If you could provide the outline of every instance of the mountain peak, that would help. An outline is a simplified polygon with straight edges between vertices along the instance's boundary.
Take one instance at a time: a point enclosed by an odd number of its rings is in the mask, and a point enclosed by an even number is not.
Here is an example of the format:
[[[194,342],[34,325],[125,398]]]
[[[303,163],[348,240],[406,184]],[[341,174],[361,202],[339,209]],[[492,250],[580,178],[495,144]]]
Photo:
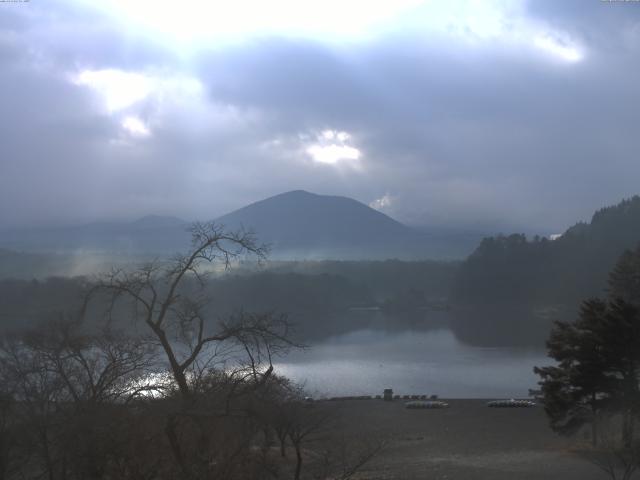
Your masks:
[[[298,201],[321,202],[347,202],[352,204],[356,204],[362,207],[371,208],[366,205],[352,198],[339,195],[317,194],[319,193],[310,192],[306,190],[299,189],[289,191],[274,195],[265,199],[255,202],[249,205],[253,205],[260,204],[264,202],[279,201],[290,201],[294,202]]]
[[[258,201],[221,217],[216,220],[232,229],[243,227],[254,230],[259,240],[271,244],[274,252],[298,256],[321,258],[378,258],[413,257],[419,243],[419,233],[384,214],[354,199],[342,196],[321,195],[302,190],[293,190]]]
[[[299,189],[297,190],[293,190],[276,195],[274,196],[322,196],[305,190]]]

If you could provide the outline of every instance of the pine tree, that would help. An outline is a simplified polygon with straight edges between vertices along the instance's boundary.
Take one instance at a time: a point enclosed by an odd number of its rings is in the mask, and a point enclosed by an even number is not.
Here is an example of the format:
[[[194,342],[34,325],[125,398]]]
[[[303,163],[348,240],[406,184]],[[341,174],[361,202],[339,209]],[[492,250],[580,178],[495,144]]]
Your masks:
[[[553,430],[562,434],[572,434],[587,424],[591,424],[593,431],[592,440],[597,442],[597,425],[599,417],[606,415],[619,415],[622,419],[622,436],[626,447],[632,446],[634,434],[634,426],[640,414],[640,245],[633,251],[625,251],[609,275],[609,294],[607,300],[591,299],[583,302],[578,319],[573,322],[555,322],[547,343],[549,356],[558,362],[555,366],[535,367],[534,371],[540,376],[544,405]]]
[[[598,414],[609,406],[613,400],[613,387],[605,372],[605,357],[602,353],[600,335],[607,316],[607,303],[597,299],[590,299],[583,303],[578,320],[574,322],[556,322],[547,343],[549,356],[558,362],[557,366],[534,367],[535,374],[540,375],[544,406],[553,430],[561,434],[569,435],[575,433],[586,424],[591,424],[593,431],[592,437],[595,443],[597,437],[596,432]]]
[[[616,264],[609,277],[609,289],[611,296],[621,298],[628,302],[640,305],[640,243],[635,250],[629,250],[625,251]]]

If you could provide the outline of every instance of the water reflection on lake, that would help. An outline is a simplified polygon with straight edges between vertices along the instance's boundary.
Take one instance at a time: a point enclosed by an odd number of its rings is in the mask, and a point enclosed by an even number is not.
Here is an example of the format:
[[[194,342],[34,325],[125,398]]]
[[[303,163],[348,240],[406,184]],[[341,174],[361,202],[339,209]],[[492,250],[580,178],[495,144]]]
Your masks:
[[[548,365],[550,361],[542,350],[507,348],[485,348],[468,346],[459,342],[450,330],[442,329],[426,331],[408,331],[391,333],[387,331],[361,330],[330,338],[302,352],[294,352],[276,365],[276,371],[298,382],[304,382],[307,390],[315,396],[368,395],[381,394],[384,388],[393,388],[396,394],[436,394],[443,398],[493,398],[526,396],[529,388],[537,388],[537,379],[532,370],[534,365]]]

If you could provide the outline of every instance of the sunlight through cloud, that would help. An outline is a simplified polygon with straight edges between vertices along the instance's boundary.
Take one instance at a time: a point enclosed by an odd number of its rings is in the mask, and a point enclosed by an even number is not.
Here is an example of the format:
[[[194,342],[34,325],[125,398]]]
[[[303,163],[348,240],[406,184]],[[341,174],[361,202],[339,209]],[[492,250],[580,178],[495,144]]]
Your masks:
[[[302,2],[298,0],[275,0],[268,2],[252,0],[237,0],[233,2],[214,0],[187,0],[180,2],[156,0],[115,0],[98,4],[84,0],[77,0],[93,7],[98,8],[122,22],[142,29],[152,34],[162,34],[166,40],[186,43],[216,40],[245,38],[254,34],[262,35],[276,33],[319,37],[324,36],[351,38],[364,35],[395,16],[421,5],[425,0],[330,0],[319,2]]]
[[[173,72],[156,71],[150,72],[132,72],[115,69],[102,69],[98,70],[84,70],[76,74],[71,75],[71,82],[77,85],[90,88],[102,98],[106,110],[111,114],[125,110],[151,97],[156,100],[164,102],[184,102],[188,100],[198,99],[202,96],[204,88],[198,79],[187,75]]]
[[[150,79],[142,74],[129,72],[113,69],[104,69],[100,70],[85,70],[76,75],[72,80],[75,84],[89,87],[100,94],[104,99],[106,107],[109,112],[113,112],[124,109],[146,98],[150,93],[152,89],[152,85]]]
[[[350,134],[344,131],[328,130],[323,130],[317,137],[316,142],[306,147],[306,153],[310,156],[312,160],[318,163],[333,165],[344,164],[358,168],[361,155],[360,150],[348,144],[351,138]]]
[[[135,116],[126,116],[121,123],[121,126],[131,135],[135,137],[147,137],[151,135],[151,131],[143,121],[139,118]]]
[[[381,211],[386,211],[391,207],[394,202],[394,197],[387,193],[381,197],[370,202],[369,205],[372,208]]]
[[[360,158],[361,154],[359,150],[353,147],[342,145],[330,144],[332,145],[314,145],[307,148],[307,152],[311,156],[313,160],[319,163],[324,163],[334,165],[340,162],[352,162],[357,160]]]
[[[582,53],[575,47],[548,36],[538,36],[534,42],[535,46],[559,58],[568,62],[577,62],[583,59]]]
[[[235,2],[223,2],[215,0],[186,0],[180,3],[157,0],[117,0],[103,3],[75,0],[100,11],[126,28],[134,28],[180,54],[188,55],[202,49],[223,48],[229,44],[273,35],[298,39],[305,38],[338,45],[354,41],[367,41],[389,34],[415,35],[419,38],[432,37],[436,39],[452,38],[467,47],[499,44],[503,46],[528,49],[532,46],[548,53],[550,57],[573,63],[583,59],[585,53],[566,39],[563,31],[550,31],[549,26],[529,17],[525,0],[459,0],[451,3],[438,0],[328,0],[321,2],[290,0],[275,0],[271,2],[252,0],[239,0]],[[116,86],[111,86],[111,105],[126,102],[126,98]],[[116,78],[109,78],[109,86],[118,83]],[[99,80],[89,79],[92,84]]]

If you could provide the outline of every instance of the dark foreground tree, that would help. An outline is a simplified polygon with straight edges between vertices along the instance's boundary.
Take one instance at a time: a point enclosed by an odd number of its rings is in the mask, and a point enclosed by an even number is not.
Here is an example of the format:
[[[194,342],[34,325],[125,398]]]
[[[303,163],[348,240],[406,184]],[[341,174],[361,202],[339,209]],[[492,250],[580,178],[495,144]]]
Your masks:
[[[610,473],[615,471],[614,465],[620,465],[624,475],[629,475],[635,470],[638,448],[635,432],[640,412],[640,293],[636,284],[640,271],[640,248],[634,252],[626,252],[620,259],[610,277],[610,294],[607,300],[591,299],[583,302],[578,319],[573,322],[556,322],[547,343],[549,356],[557,362],[555,366],[535,367],[534,371],[540,375],[544,406],[554,431],[567,435],[574,434],[587,424],[591,426],[594,447],[600,440],[600,450],[606,450],[608,456],[601,457],[597,463],[608,467],[604,469]]]
[[[552,429],[560,434],[569,435],[574,434],[586,424],[592,425],[592,439],[596,443],[597,435],[597,415],[610,404],[612,385],[605,372],[604,366],[605,360],[601,353],[601,342],[600,333],[604,325],[608,307],[605,302],[595,299],[584,301],[578,320],[574,322],[557,322],[552,330],[547,344],[549,356],[558,362],[557,366],[535,367],[533,371],[540,376],[545,410],[549,418]]]
[[[635,250],[626,250],[621,256],[617,262],[609,277],[609,290],[611,296],[622,299],[637,306],[640,306],[640,243]]]
[[[150,392],[147,388],[140,386],[139,380],[153,370],[153,353],[146,348],[144,340],[108,330],[89,333],[76,321],[56,320],[20,335],[5,336],[0,343],[0,383],[3,389],[3,420],[0,433],[2,478],[47,478],[51,480],[69,478],[95,478],[110,471],[116,459],[120,462],[126,458],[127,435],[116,434],[134,431],[129,408],[141,394]]]
[[[575,322],[557,322],[551,333],[548,343],[549,356],[558,362],[556,366],[536,367],[535,372],[540,375],[545,408],[553,429],[562,434],[573,434],[586,424],[591,424],[593,432],[592,439],[597,442],[597,426],[599,415],[618,413],[623,415],[625,443],[632,442],[634,419],[638,412],[640,367],[640,315],[636,307],[620,299],[608,301],[592,299],[583,303],[579,317]]]

